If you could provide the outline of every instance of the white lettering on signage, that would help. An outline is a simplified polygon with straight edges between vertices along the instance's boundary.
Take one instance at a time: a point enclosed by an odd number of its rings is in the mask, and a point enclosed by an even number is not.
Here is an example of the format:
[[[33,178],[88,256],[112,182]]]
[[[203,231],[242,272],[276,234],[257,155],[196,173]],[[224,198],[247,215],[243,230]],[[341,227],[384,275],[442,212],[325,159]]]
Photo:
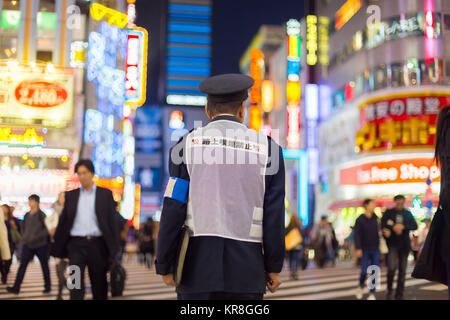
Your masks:
[[[435,166],[430,167],[422,166],[418,167],[410,163],[408,164],[404,164],[400,166],[400,173],[398,169],[393,167],[389,168],[381,168],[374,166],[367,170],[363,170],[359,169],[357,172],[357,180],[359,184],[368,184],[380,182],[394,182],[400,179],[402,181],[422,179],[425,180],[429,178],[433,180],[439,178],[440,172],[439,168]]]

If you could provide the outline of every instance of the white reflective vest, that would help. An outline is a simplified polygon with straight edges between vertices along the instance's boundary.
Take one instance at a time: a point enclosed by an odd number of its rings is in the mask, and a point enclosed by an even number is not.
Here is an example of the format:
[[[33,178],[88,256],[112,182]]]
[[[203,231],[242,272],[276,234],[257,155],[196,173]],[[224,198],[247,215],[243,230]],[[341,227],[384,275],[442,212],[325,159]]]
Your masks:
[[[186,225],[192,229],[194,237],[199,236],[215,236],[242,241],[261,243],[263,234],[263,210],[265,187],[265,176],[268,159],[268,136],[250,129],[244,125],[235,121],[223,120],[211,121],[207,126],[192,131],[186,136],[185,145],[185,161],[190,178],[190,182],[187,206],[187,214]]]

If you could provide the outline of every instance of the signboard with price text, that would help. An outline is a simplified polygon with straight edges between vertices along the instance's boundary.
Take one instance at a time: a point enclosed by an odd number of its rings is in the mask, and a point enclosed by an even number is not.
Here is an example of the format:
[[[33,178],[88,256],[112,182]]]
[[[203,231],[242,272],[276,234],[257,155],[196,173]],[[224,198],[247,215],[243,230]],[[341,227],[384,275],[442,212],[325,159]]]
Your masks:
[[[22,122],[26,124],[31,120],[42,120],[42,124],[48,127],[64,127],[71,123],[73,112],[73,96],[74,84],[73,75],[70,69],[54,67],[50,70],[44,66],[40,67],[22,66],[8,67],[0,66],[0,118],[7,118],[14,119],[14,123],[19,124]]]

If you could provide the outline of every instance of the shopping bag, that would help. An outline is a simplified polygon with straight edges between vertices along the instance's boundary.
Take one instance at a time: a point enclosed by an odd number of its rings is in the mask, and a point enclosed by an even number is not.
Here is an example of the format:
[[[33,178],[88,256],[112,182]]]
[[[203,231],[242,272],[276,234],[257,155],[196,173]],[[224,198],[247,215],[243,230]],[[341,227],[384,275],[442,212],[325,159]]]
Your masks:
[[[285,242],[286,250],[288,251],[293,249],[304,241],[298,229],[296,228],[294,228],[287,234],[285,238]]]

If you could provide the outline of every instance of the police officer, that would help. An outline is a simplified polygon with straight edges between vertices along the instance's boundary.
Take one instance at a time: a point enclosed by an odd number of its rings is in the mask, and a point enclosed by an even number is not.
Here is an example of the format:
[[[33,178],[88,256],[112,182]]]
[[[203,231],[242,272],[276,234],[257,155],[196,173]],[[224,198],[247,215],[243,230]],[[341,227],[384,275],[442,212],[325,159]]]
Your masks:
[[[254,85],[253,78],[239,74],[226,74],[208,78],[199,85],[199,90],[207,94],[206,113],[211,122],[188,133],[170,150],[169,168],[170,178],[165,193],[158,238],[156,272],[162,276],[166,285],[175,286],[174,274],[181,227],[185,224],[192,232],[185,258],[181,281],[176,290],[180,300],[201,300],[214,299],[225,300],[242,299],[261,300],[267,288],[274,293],[281,283],[279,275],[282,269],[285,250],[284,237],[284,225],[285,173],[282,149],[270,137],[243,126],[248,89]]]

